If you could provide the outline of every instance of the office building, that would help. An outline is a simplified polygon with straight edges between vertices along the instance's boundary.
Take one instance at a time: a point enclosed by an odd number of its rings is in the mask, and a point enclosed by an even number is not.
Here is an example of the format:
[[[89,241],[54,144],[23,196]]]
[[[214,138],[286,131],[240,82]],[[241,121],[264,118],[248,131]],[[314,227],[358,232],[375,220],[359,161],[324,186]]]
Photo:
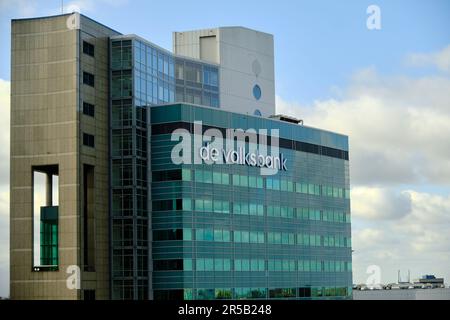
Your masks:
[[[174,33],[173,53],[135,35],[124,35],[83,15],[73,14],[12,21],[11,150],[11,298],[16,299],[282,299],[348,299],[352,293],[348,142],[347,136],[301,125],[293,118],[275,114],[273,36],[239,26]],[[188,162],[176,163],[173,156],[178,143],[173,134],[178,129],[187,140],[211,136],[211,132],[226,134],[229,129],[244,129],[249,136],[242,149],[229,157],[225,147],[220,158],[227,163]],[[189,147],[193,157],[211,146],[204,140]],[[259,165],[259,156],[266,149],[275,150]]]

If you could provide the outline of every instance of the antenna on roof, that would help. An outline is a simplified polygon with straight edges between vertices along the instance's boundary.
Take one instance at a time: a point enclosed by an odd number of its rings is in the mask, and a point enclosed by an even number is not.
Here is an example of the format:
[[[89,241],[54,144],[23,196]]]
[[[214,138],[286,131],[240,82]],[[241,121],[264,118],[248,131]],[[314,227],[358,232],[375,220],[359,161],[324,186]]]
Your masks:
[[[65,1],[61,0],[61,14],[65,13],[64,12],[64,2]]]

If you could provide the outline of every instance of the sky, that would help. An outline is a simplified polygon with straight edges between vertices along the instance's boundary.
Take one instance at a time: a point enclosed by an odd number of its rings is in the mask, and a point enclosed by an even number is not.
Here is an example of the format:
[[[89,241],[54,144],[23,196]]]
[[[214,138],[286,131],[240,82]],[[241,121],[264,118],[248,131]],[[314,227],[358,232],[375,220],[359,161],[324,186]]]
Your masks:
[[[305,124],[350,135],[350,163],[354,283],[364,283],[369,275],[365,272],[370,265],[379,265],[382,283],[396,282],[398,269],[405,277],[409,269],[413,279],[427,273],[442,277],[450,284],[450,5],[447,0],[415,1],[350,0],[346,1],[245,1],[180,1],[77,0],[64,2],[64,12],[78,11],[124,34],[134,33],[171,51],[171,32],[218,26],[244,26],[273,34],[275,42],[276,111],[303,118]],[[9,200],[9,118],[10,58],[10,19],[60,14],[61,0],[0,0],[0,107],[3,115],[0,119],[0,191],[0,296],[8,296]],[[381,30],[369,30],[365,24],[369,16],[366,11],[369,5],[378,5],[381,15]]]

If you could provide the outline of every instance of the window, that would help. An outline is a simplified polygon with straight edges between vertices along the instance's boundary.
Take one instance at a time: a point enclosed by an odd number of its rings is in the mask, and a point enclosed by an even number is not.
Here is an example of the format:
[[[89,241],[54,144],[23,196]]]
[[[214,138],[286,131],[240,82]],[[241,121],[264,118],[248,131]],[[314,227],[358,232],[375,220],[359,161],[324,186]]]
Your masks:
[[[92,104],[85,102],[83,102],[83,114],[93,117],[94,117],[95,113],[95,106]]]
[[[41,253],[40,262],[42,266],[58,266],[58,207],[52,206],[47,207],[41,207],[41,231],[40,229],[41,245],[40,244]]]
[[[180,259],[171,259],[169,260],[155,260],[153,261],[153,265],[154,271],[160,271],[177,270],[179,271],[184,270],[184,260]],[[185,266],[189,268],[189,265]]]
[[[190,229],[170,229],[168,230],[154,230],[153,233],[153,241],[163,241],[184,240],[191,240],[188,238],[192,235],[188,232],[192,232],[191,231]]]
[[[187,172],[191,173],[188,171],[185,173],[178,169],[174,170],[158,171],[154,171],[153,174],[153,182],[175,181],[179,181],[182,180],[184,173],[184,178],[187,179]]]
[[[95,290],[84,290],[84,300],[90,301],[95,300],[96,300],[95,297]]]
[[[93,74],[87,72],[83,72],[83,83],[90,86],[94,87],[95,79]]]
[[[185,204],[185,202],[181,199],[171,199],[167,200],[161,200],[153,201],[152,207],[153,206],[153,211],[170,211],[174,210],[178,211],[183,209],[183,204]]]
[[[95,146],[94,135],[89,134],[85,133],[83,133],[83,145],[94,148]]]
[[[253,95],[256,100],[259,100],[261,97],[262,93],[261,89],[259,85],[255,85],[253,88]]]
[[[88,55],[94,57],[94,45],[91,44],[85,41],[83,41],[83,53]]]

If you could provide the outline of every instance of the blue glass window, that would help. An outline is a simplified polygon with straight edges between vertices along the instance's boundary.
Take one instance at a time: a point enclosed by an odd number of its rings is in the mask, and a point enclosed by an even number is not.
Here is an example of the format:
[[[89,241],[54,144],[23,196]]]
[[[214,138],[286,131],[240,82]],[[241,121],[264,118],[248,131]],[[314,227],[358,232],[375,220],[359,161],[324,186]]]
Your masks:
[[[261,98],[262,93],[261,89],[259,85],[255,85],[253,88],[253,95],[257,101],[258,100]]]

